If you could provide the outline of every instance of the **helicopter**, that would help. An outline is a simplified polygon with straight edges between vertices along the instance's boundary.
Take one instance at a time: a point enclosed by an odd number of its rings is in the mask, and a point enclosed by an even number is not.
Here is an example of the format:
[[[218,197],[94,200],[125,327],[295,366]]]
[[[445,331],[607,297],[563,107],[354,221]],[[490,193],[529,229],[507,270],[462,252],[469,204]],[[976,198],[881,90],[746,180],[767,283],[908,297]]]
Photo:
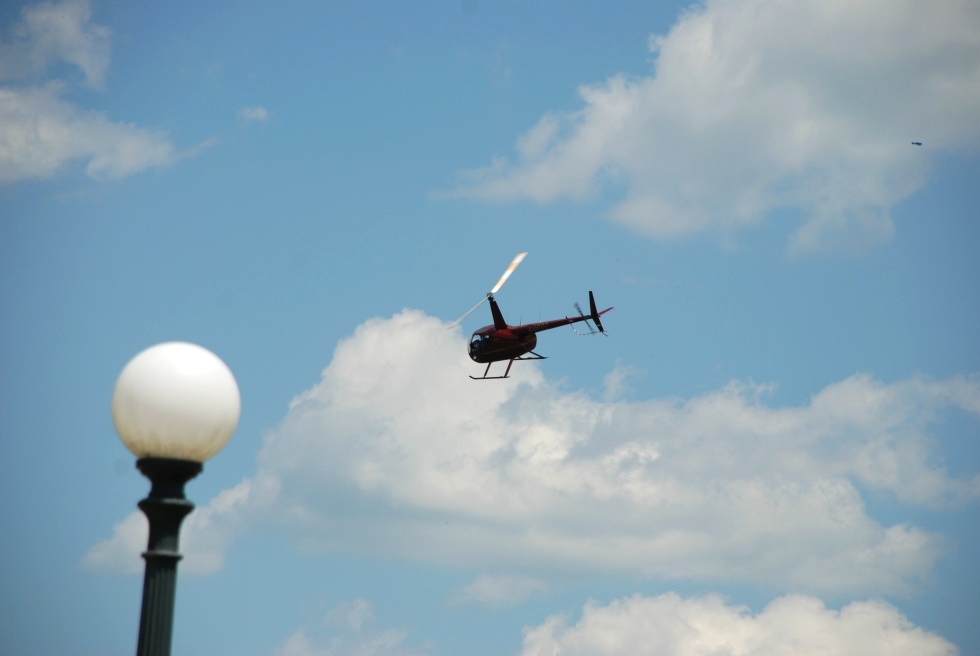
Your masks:
[[[576,302],[575,306],[580,316],[570,317],[514,326],[507,324],[494,297],[509,277],[526,256],[526,252],[518,254],[486,297],[448,327],[453,328],[484,303],[489,301],[493,324],[476,330],[471,337],[468,349],[469,356],[474,362],[488,364],[482,377],[469,376],[475,380],[484,380],[509,378],[509,372],[514,361],[547,359],[533,351],[537,344],[536,333],[579,322],[592,322],[601,334],[606,334],[600,321],[601,316],[614,308],[610,307],[601,311],[597,311],[593,291],[589,291],[590,315],[584,315]],[[501,376],[488,376],[492,363],[508,360],[506,372]],[[591,329],[589,333],[575,333],[582,334],[595,334],[596,330]]]

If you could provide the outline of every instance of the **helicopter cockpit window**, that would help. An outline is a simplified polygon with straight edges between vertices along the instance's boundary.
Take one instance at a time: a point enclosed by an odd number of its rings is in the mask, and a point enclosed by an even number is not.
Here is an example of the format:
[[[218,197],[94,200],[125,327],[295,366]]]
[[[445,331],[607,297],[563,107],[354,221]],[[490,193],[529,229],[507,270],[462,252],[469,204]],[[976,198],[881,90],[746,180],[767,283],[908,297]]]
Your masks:
[[[486,342],[487,336],[485,335],[473,335],[471,339],[470,346],[470,351],[475,352],[479,351]]]

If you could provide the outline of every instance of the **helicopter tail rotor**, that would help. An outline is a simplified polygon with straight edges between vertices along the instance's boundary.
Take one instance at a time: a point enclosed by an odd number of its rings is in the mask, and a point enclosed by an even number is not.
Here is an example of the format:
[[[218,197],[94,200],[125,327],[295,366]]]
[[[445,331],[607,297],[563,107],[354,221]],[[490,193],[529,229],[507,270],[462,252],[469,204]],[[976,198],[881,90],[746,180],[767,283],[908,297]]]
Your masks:
[[[579,316],[583,318],[586,325],[590,330],[587,332],[581,332],[575,329],[574,324],[569,324],[573,332],[578,335],[589,335],[594,334],[598,331],[595,330],[590,322],[590,318],[584,314],[578,302],[574,302],[574,306]]]
[[[598,311],[595,302],[593,292],[589,290],[590,315],[584,314],[578,303],[574,303],[574,307],[578,313],[580,318],[574,321],[584,321],[591,331],[587,333],[582,333],[576,330],[572,324],[572,329],[576,334],[585,335],[600,333],[606,336],[606,333],[600,321],[599,317],[614,308],[611,307],[602,311]]]

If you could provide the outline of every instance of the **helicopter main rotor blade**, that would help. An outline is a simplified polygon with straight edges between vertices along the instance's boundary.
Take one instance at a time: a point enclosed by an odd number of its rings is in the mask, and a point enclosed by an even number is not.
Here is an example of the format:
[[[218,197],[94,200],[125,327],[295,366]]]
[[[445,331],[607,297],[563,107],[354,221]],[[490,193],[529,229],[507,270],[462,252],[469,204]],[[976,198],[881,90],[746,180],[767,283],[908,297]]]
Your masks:
[[[526,256],[528,252],[524,252],[518,254],[511,263],[493,288],[490,292],[490,294],[494,294],[502,287],[505,282]]]
[[[472,308],[448,326],[447,325],[447,329],[451,329],[458,325],[467,317],[488,299],[486,297],[483,299]]]

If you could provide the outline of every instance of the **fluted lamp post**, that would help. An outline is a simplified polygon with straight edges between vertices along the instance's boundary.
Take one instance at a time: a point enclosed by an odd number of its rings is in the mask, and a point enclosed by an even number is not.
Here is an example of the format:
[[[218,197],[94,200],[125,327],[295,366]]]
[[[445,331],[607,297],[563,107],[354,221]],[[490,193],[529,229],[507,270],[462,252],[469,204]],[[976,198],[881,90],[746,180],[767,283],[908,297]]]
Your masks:
[[[203,463],[222,449],[234,431],[240,415],[240,396],[236,381],[226,364],[205,348],[185,342],[168,342],[145,349],[128,363],[117,380],[112,399],[112,415],[117,432],[128,449],[137,456],[136,467],[152,482],[149,496],[137,504],[149,521],[148,550],[142,554],[146,562],[137,656],[169,656],[171,647],[179,540],[181,520],[195,508],[184,496],[184,484],[202,471]]]

